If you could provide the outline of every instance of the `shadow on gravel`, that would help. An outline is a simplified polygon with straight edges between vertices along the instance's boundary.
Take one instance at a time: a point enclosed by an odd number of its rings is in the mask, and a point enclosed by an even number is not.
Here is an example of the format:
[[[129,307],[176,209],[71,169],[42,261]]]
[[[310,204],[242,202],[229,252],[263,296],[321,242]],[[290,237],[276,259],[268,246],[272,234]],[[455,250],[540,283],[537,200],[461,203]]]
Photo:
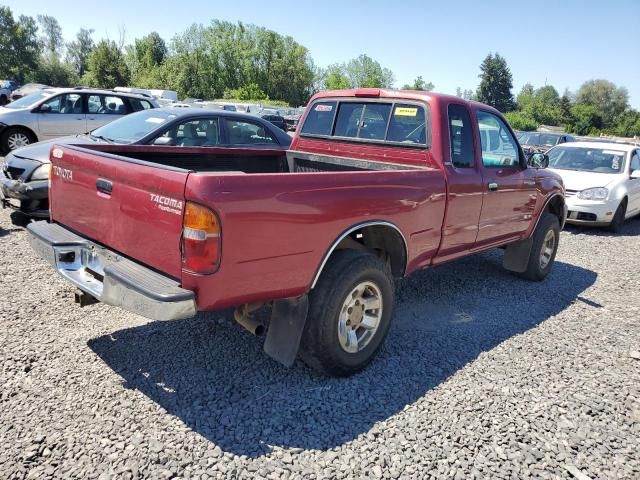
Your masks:
[[[190,320],[155,323],[115,332],[90,341],[89,346],[103,361],[123,378],[125,387],[139,390],[195,431],[226,451],[256,457],[268,453],[271,447],[314,449],[329,449],[369,433],[373,425],[398,413],[485,352],[514,336],[533,328],[572,304],[596,279],[595,272],[557,261],[551,275],[542,283],[529,283],[507,273],[501,269],[501,251],[464,258],[457,262],[415,274],[398,286],[398,302],[393,325],[384,347],[375,361],[361,374],[345,379],[322,378],[299,363],[289,370],[269,359],[261,350],[262,342],[218,314],[202,314]]]
[[[2,227],[0,227],[0,238],[4,237],[14,232],[21,231],[21,229],[19,228],[14,228],[6,229]]]

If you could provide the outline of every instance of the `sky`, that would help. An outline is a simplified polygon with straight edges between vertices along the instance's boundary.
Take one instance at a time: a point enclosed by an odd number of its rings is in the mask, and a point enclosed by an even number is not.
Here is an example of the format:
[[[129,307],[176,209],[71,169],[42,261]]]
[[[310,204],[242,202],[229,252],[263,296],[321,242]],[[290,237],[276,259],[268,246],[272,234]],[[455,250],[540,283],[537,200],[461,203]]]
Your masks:
[[[588,79],[604,78],[628,89],[631,106],[640,110],[640,0],[565,0],[526,2],[495,0],[418,1],[414,0],[381,1],[327,0],[312,3],[301,0],[261,1],[216,1],[112,0],[104,2],[65,0],[58,2],[47,0],[0,1],[0,5],[8,5],[16,15],[54,15],[61,24],[65,39],[70,40],[81,27],[95,29],[94,39],[106,37],[117,40],[124,27],[127,43],[155,30],[167,41],[194,23],[208,24],[213,18],[262,26],[291,37],[308,48],[316,65],[323,66],[347,61],[364,53],[394,72],[397,88],[420,75],[435,85],[435,92],[455,93],[456,87],[475,90],[478,84],[479,65],[489,52],[498,52],[505,58],[513,74],[514,96],[527,81],[535,86],[553,85],[561,95],[567,87],[573,93]]]

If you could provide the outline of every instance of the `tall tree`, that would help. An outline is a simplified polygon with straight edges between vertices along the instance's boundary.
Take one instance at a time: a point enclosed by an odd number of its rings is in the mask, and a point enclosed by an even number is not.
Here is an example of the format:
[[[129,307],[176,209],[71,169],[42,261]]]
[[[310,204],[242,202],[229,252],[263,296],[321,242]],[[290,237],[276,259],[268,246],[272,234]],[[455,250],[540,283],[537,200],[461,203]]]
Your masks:
[[[628,91],[623,87],[618,87],[612,82],[602,79],[596,79],[585,82],[576,93],[576,104],[592,106],[596,108],[600,115],[603,123],[605,127],[613,123],[615,117],[625,111],[628,107]]]
[[[139,68],[149,68],[159,66],[164,60],[167,54],[167,47],[165,42],[156,31],[151,33],[140,39],[135,39],[135,52]]]
[[[67,61],[73,68],[78,75],[81,76],[86,72],[88,64],[88,58],[91,52],[95,48],[95,44],[92,38],[93,29],[89,29],[81,28],[76,35],[76,39],[74,41],[67,43]]]
[[[110,89],[119,86],[123,86],[129,84],[130,76],[128,68],[124,60],[124,56],[117,44],[113,41],[105,40],[101,40],[90,54],[88,58],[88,67],[86,72],[83,77],[82,81],[90,86]]]
[[[425,82],[422,76],[418,76],[412,84],[406,84],[402,86],[403,91],[404,90],[432,91],[435,87],[432,82]]]
[[[64,46],[62,31],[59,23],[56,18],[48,15],[38,15],[37,18],[42,34],[40,38],[40,41],[43,52],[51,58],[60,58],[60,53]]]
[[[32,17],[20,16],[16,22],[10,7],[0,6],[0,46],[0,77],[12,79],[22,83],[28,79],[31,72],[36,69],[39,61],[39,45],[37,37],[37,25]]]
[[[497,53],[495,55],[490,53],[483,61],[480,67],[481,72],[479,75],[481,81],[477,91],[477,100],[492,106],[502,112],[508,112],[514,108],[514,101],[512,91],[512,74],[508,67],[505,59]]]
[[[337,90],[350,88],[351,86],[348,76],[346,74],[344,65],[338,64],[333,64],[326,68],[323,88],[326,90]]]
[[[349,79],[350,83],[353,88],[369,87],[388,88],[392,87],[394,80],[394,76],[392,71],[382,67],[379,62],[362,53],[360,56],[349,61],[346,65],[346,74]]]

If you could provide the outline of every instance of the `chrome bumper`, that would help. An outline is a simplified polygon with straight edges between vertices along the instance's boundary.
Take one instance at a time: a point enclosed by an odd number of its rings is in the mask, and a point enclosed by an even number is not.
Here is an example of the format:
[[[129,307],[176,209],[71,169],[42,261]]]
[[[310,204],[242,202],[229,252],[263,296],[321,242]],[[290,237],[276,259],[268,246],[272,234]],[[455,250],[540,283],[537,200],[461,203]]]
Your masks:
[[[57,224],[41,221],[31,223],[27,228],[30,234],[29,240],[33,249],[46,260],[66,279],[75,286],[104,303],[120,307],[132,312],[154,320],[170,320],[188,318],[194,316],[196,312],[195,297],[192,291],[181,288],[176,281],[128,259],[77,235]]]

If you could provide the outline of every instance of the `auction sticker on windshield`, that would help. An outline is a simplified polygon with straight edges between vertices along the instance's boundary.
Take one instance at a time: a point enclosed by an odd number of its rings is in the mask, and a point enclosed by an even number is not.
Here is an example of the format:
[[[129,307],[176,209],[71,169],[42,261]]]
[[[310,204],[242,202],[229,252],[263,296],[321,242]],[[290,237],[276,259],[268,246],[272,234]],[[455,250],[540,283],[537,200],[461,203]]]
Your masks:
[[[314,110],[320,112],[328,112],[332,111],[333,107],[332,105],[317,104]]]

